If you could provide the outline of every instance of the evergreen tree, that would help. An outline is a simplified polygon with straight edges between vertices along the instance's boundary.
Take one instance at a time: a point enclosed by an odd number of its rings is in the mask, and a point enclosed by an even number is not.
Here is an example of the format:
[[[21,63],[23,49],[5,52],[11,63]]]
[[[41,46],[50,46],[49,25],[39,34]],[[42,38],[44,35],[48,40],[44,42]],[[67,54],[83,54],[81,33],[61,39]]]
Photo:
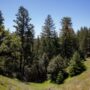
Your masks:
[[[40,55],[40,51],[41,47],[40,49],[41,43],[41,41],[39,35],[34,41],[34,48],[35,58],[36,56],[39,60]]]
[[[65,58],[70,59],[72,56],[75,50],[77,50],[78,46],[77,45],[77,41],[76,36],[72,27],[72,25],[71,18],[69,17],[64,17],[61,22],[62,26],[60,40],[60,42],[62,46],[61,52],[62,50],[61,55]]]
[[[88,35],[87,42],[88,42],[87,47],[87,57],[90,57],[90,27],[88,31]]]
[[[52,59],[49,64],[47,69],[48,73],[48,76],[50,77],[48,77],[51,81],[59,83],[63,83],[62,82],[66,77],[66,73],[63,69],[65,68],[64,64],[64,60],[59,54],[58,56]],[[59,76],[60,76],[60,77],[59,78]]]
[[[45,20],[45,25],[43,26],[43,30],[41,35],[41,53],[43,54],[43,53],[47,53],[48,56],[50,60],[54,56],[54,54],[56,54],[57,53],[57,48],[58,48],[57,45],[59,43],[57,42],[57,35],[55,31],[55,27],[52,18],[50,15],[47,16],[46,20]],[[57,44],[55,44],[57,42]],[[57,48],[56,48],[57,47]]]
[[[83,56],[87,56],[85,57],[90,56],[90,30],[86,27],[81,27],[81,28],[77,33],[78,40],[79,44],[79,48],[80,50],[83,54]]]
[[[4,28],[4,18],[2,12],[0,10],[0,46],[2,42],[5,35],[4,34],[5,29]]]
[[[85,67],[82,61],[78,52],[75,52],[71,60],[69,68],[69,74],[70,76],[74,76],[79,74],[83,72],[85,69]]]
[[[24,74],[24,70],[25,64],[26,63],[29,61],[30,63],[32,55],[31,53],[32,53],[33,36],[34,35],[33,30],[33,25],[30,23],[31,19],[29,16],[29,14],[27,10],[22,6],[21,6],[18,11],[17,15],[16,16],[16,20],[13,21],[17,24],[14,26],[16,28],[16,32],[19,36],[21,40],[21,44],[20,53],[21,53],[20,58],[20,72]]]
[[[0,26],[3,26],[4,22],[4,18],[2,12],[0,10]]]

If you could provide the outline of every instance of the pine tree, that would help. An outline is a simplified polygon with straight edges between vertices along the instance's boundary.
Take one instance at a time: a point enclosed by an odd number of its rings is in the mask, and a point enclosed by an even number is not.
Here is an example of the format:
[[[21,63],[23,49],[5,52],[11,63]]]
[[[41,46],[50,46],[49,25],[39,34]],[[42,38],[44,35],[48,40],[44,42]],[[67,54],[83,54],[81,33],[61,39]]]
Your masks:
[[[61,22],[62,26],[60,40],[60,42],[62,46],[62,48],[61,52],[62,50],[61,55],[65,58],[70,59],[72,56],[74,52],[78,47],[77,45],[77,41],[76,36],[72,27],[72,25],[71,18],[69,17],[64,17]]]
[[[57,35],[55,31],[55,28],[52,18],[50,15],[47,16],[46,20],[45,20],[45,25],[43,26],[43,30],[41,34],[41,52],[43,54],[43,53],[47,53],[48,56],[50,60],[53,57],[53,55],[57,53],[57,49],[58,47],[54,45],[57,45],[57,44],[55,44],[56,42],[59,43],[57,42]],[[57,48],[56,47],[57,47]],[[56,48],[56,49],[55,48]]]
[[[2,12],[0,10],[0,26],[3,26],[4,22],[4,18]]]
[[[35,57],[39,58],[40,56],[40,47],[41,43],[39,35],[34,41],[34,49]]]
[[[75,52],[70,62],[70,65],[68,69],[69,69],[69,74],[70,76],[74,76],[79,74],[83,72],[85,69],[85,67],[82,61],[78,52]]]
[[[80,50],[83,54],[83,56],[87,56],[85,57],[90,56],[90,29],[86,27],[81,27],[81,28],[77,33],[78,40],[79,44],[79,48]]]
[[[20,58],[20,72],[24,74],[24,71],[25,63],[27,63],[27,61],[31,61],[32,53],[31,55],[32,50],[33,38],[34,35],[33,30],[33,25],[30,23],[31,19],[29,16],[28,10],[26,9],[22,6],[21,6],[18,11],[17,15],[16,16],[16,20],[13,21],[17,24],[14,26],[16,29],[17,36],[18,34],[21,40],[21,44],[20,53],[21,53]]]
[[[59,55],[57,56],[51,60],[49,64],[47,69],[48,77],[51,81],[56,83],[59,84],[63,82],[67,77],[68,75],[64,69],[65,67],[64,59]]]

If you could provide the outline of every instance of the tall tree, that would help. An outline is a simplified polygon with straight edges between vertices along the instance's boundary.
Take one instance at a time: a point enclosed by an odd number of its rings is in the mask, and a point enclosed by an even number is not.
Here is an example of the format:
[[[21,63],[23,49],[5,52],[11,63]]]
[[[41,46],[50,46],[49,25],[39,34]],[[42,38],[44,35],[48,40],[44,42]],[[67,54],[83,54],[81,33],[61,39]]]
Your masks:
[[[57,35],[55,31],[55,27],[52,18],[49,14],[46,19],[43,27],[43,30],[41,34],[41,51],[43,55],[45,53],[48,55],[49,59],[51,59],[56,52],[56,51],[52,49],[55,49],[56,46],[55,46],[56,44],[54,42],[58,41],[56,39],[57,38]],[[56,41],[55,40],[56,40]],[[57,50],[57,49],[56,49]]]
[[[2,40],[4,36],[4,30],[5,32],[4,27],[4,18],[2,12],[0,10],[0,45],[2,42]]]
[[[71,18],[69,17],[64,17],[61,22],[61,24],[62,26],[60,40],[62,41],[60,41],[62,45],[62,56],[65,58],[69,58],[67,59],[71,58],[74,52],[77,48],[77,41],[76,36],[72,27],[72,25]]]
[[[33,25],[30,23],[31,19],[29,16],[28,10],[26,9],[22,6],[19,8],[17,15],[16,13],[16,20],[13,21],[17,24],[14,26],[16,29],[16,33],[20,36],[21,40],[21,44],[20,53],[21,51],[20,60],[20,73],[21,71],[24,75],[24,71],[25,63],[29,60],[27,59],[31,60],[30,56],[31,58],[32,57],[31,54],[32,50],[33,36]],[[29,56],[27,56],[28,54]]]
[[[3,28],[4,24],[4,18],[2,12],[0,10],[0,45],[2,43],[2,39],[4,36],[4,26]]]

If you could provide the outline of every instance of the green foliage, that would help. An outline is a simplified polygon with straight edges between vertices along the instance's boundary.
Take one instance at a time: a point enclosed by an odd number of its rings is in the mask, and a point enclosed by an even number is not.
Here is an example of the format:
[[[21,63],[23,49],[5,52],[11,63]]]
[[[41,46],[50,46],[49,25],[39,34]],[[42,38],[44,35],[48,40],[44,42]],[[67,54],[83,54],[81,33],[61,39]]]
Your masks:
[[[44,53],[40,61],[40,65],[41,65],[46,68],[47,68],[49,61],[49,59],[46,53]]]
[[[79,30],[81,31],[78,31],[77,35],[79,44],[79,48],[81,52],[82,52],[84,56],[89,57],[90,55],[90,28],[84,27],[83,27]]]
[[[47,54],[45,52],[39,61],[39,76],[43,82],[45,79],[47,79],[47,68],[49,63],[49,59]]]
[[[63,57],[68,59],[69,57],[69,60],[72,56],[75,50],[77,50],[78,45],[77,47],[77,41],[76,36],[72,27],[72,25],[71,18],[69,17],[64,17],[61,22],[62,26],[61,32],[60,41],[62,47],[61,51],[62,50],[61,54]]]
[[[58,56],[51,60],[49,64],[47,69],[49,77],[49,80],[50,78],[52,82],[61,83],[62,83],[66,76],[65,73],[66,72],[62,69],[65,67],[64,64],[64,60],[59,54]]]
[[[43,53],[47,53],[47,54],[50,60],[55,54],[56,56],[58,51],[59,45],[58,44],[57,33],[55,32],[55,28],[52,17],[49,15],[48,15],[46,19],[44,24],[42,33],[41,34],[41,45],[40,50],[41,48],[40,52],[41,50],[41,55],[42,57]]]
[[[34,40],[34,49],[35,57],[39,58],[40,57],[40,53],[41,47],[40,49],[41,43],[41,41],[39,36],[38,35],[37,39]]]
[[[57,72],[64,67],[64,60],[59,54],[58,56],[52,59],[49,64],[47,69],[48,71],[48,73],[53,73]]]
[[[18,50],[19,50],[20,46],[20,42],[18,37],[14,34],[12,34],[10,35],[8,31],[8,34],[6,30],[7,35],[6,33],[6,36],[3,38],[5,38],[0,47],[0,51],[1,57],[0,58],[3,59],[4,72],[8,75],[12,75],[13,73],[18,71],[19,67],[18,69],[19,60],[18,62],[20,54]]]
[[[3,26],[4,22],[4,18],[2,12],[0,10],[0,27]]]
[[[68,75],[64,70],[60,70],[57,75],[56,82],[58,84],[60,84],[64,82],[64,81],[68,76]]]
[[[26,65],[30,65],[33,59],[33,40],[34,36],[33,25],[30,23],[31,19],[29,16],[28,10],[26,9],[22,6],[21,6],[18,11],[17,15],[16,16],[16,20],[13,21],[17,24],[14,26],[16,28],[16,32],[17,34],[20,38],[21,45],[19,51],[20,49],[20,60],[19,58],[20,63],[19,67],[21,67],[19,69],[22,74],[24,75],[24,70],[26,69],[24,69]]]
[[[85,67],[82,61],[78,52],[75,52],[71,60],[69,68],[69,74],[70,76],[74,76],[79,74],[83,72],[85,69]]]

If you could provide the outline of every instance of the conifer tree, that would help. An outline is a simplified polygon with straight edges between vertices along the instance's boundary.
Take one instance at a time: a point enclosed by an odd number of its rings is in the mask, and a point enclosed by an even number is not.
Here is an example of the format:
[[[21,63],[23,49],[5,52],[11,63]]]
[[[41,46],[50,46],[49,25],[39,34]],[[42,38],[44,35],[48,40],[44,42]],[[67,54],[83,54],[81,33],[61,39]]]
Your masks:
[[[85,67],[80,57],[80,54],[77,52],[75,52],[70,62],[69,70],[69,74],[70,76],[74,76],[79,74],[83,72],[85,69]]]
[[[54,46],[57,45],[58,43],[57,41],[59,40],[57,40],[57,35],[55,31],[55,27],[52,18],[49,14],[46,19],[43,27],[43,30],[41,34],[41,52],[43,54],[43,53],[46,53],[48,56],[50,60],[54,54],[57,53],[57,49],[55,49],[56,47],[58,48],[57,46]],[[57,42],[57,44],[55,44]],[[55,50],[54,49],[55,49]],[[55,51],[56,50],[56,51]]]
[[[62,48],[61,52],[62,50],[61,55],[65,58],[70,59],[72,56],[74,52],[77,48],[77,41],[76,36],[72,27],[72,25],[71,18],[69,17],[64,17],[61,22],[62,27],[61,31],[60,42],[62,46]]]
[[[17,24],[14,26],[16,29],[17,36],[18,34],[21,39],[21,43],[20,54],[21,52],[20,59],[20,73],[21,71],[24,75],[24,71],[25,63],[27,63],[27,61],[31,61],[32,53],[31,55],[32,51],[33,37],[34,36],[33,29],[33,25],[30,23],[31,19],[29,16],[28,10],[26,9],[22,6],[19,8],[17,15],[16,13],[16,20],[13,21]]]

